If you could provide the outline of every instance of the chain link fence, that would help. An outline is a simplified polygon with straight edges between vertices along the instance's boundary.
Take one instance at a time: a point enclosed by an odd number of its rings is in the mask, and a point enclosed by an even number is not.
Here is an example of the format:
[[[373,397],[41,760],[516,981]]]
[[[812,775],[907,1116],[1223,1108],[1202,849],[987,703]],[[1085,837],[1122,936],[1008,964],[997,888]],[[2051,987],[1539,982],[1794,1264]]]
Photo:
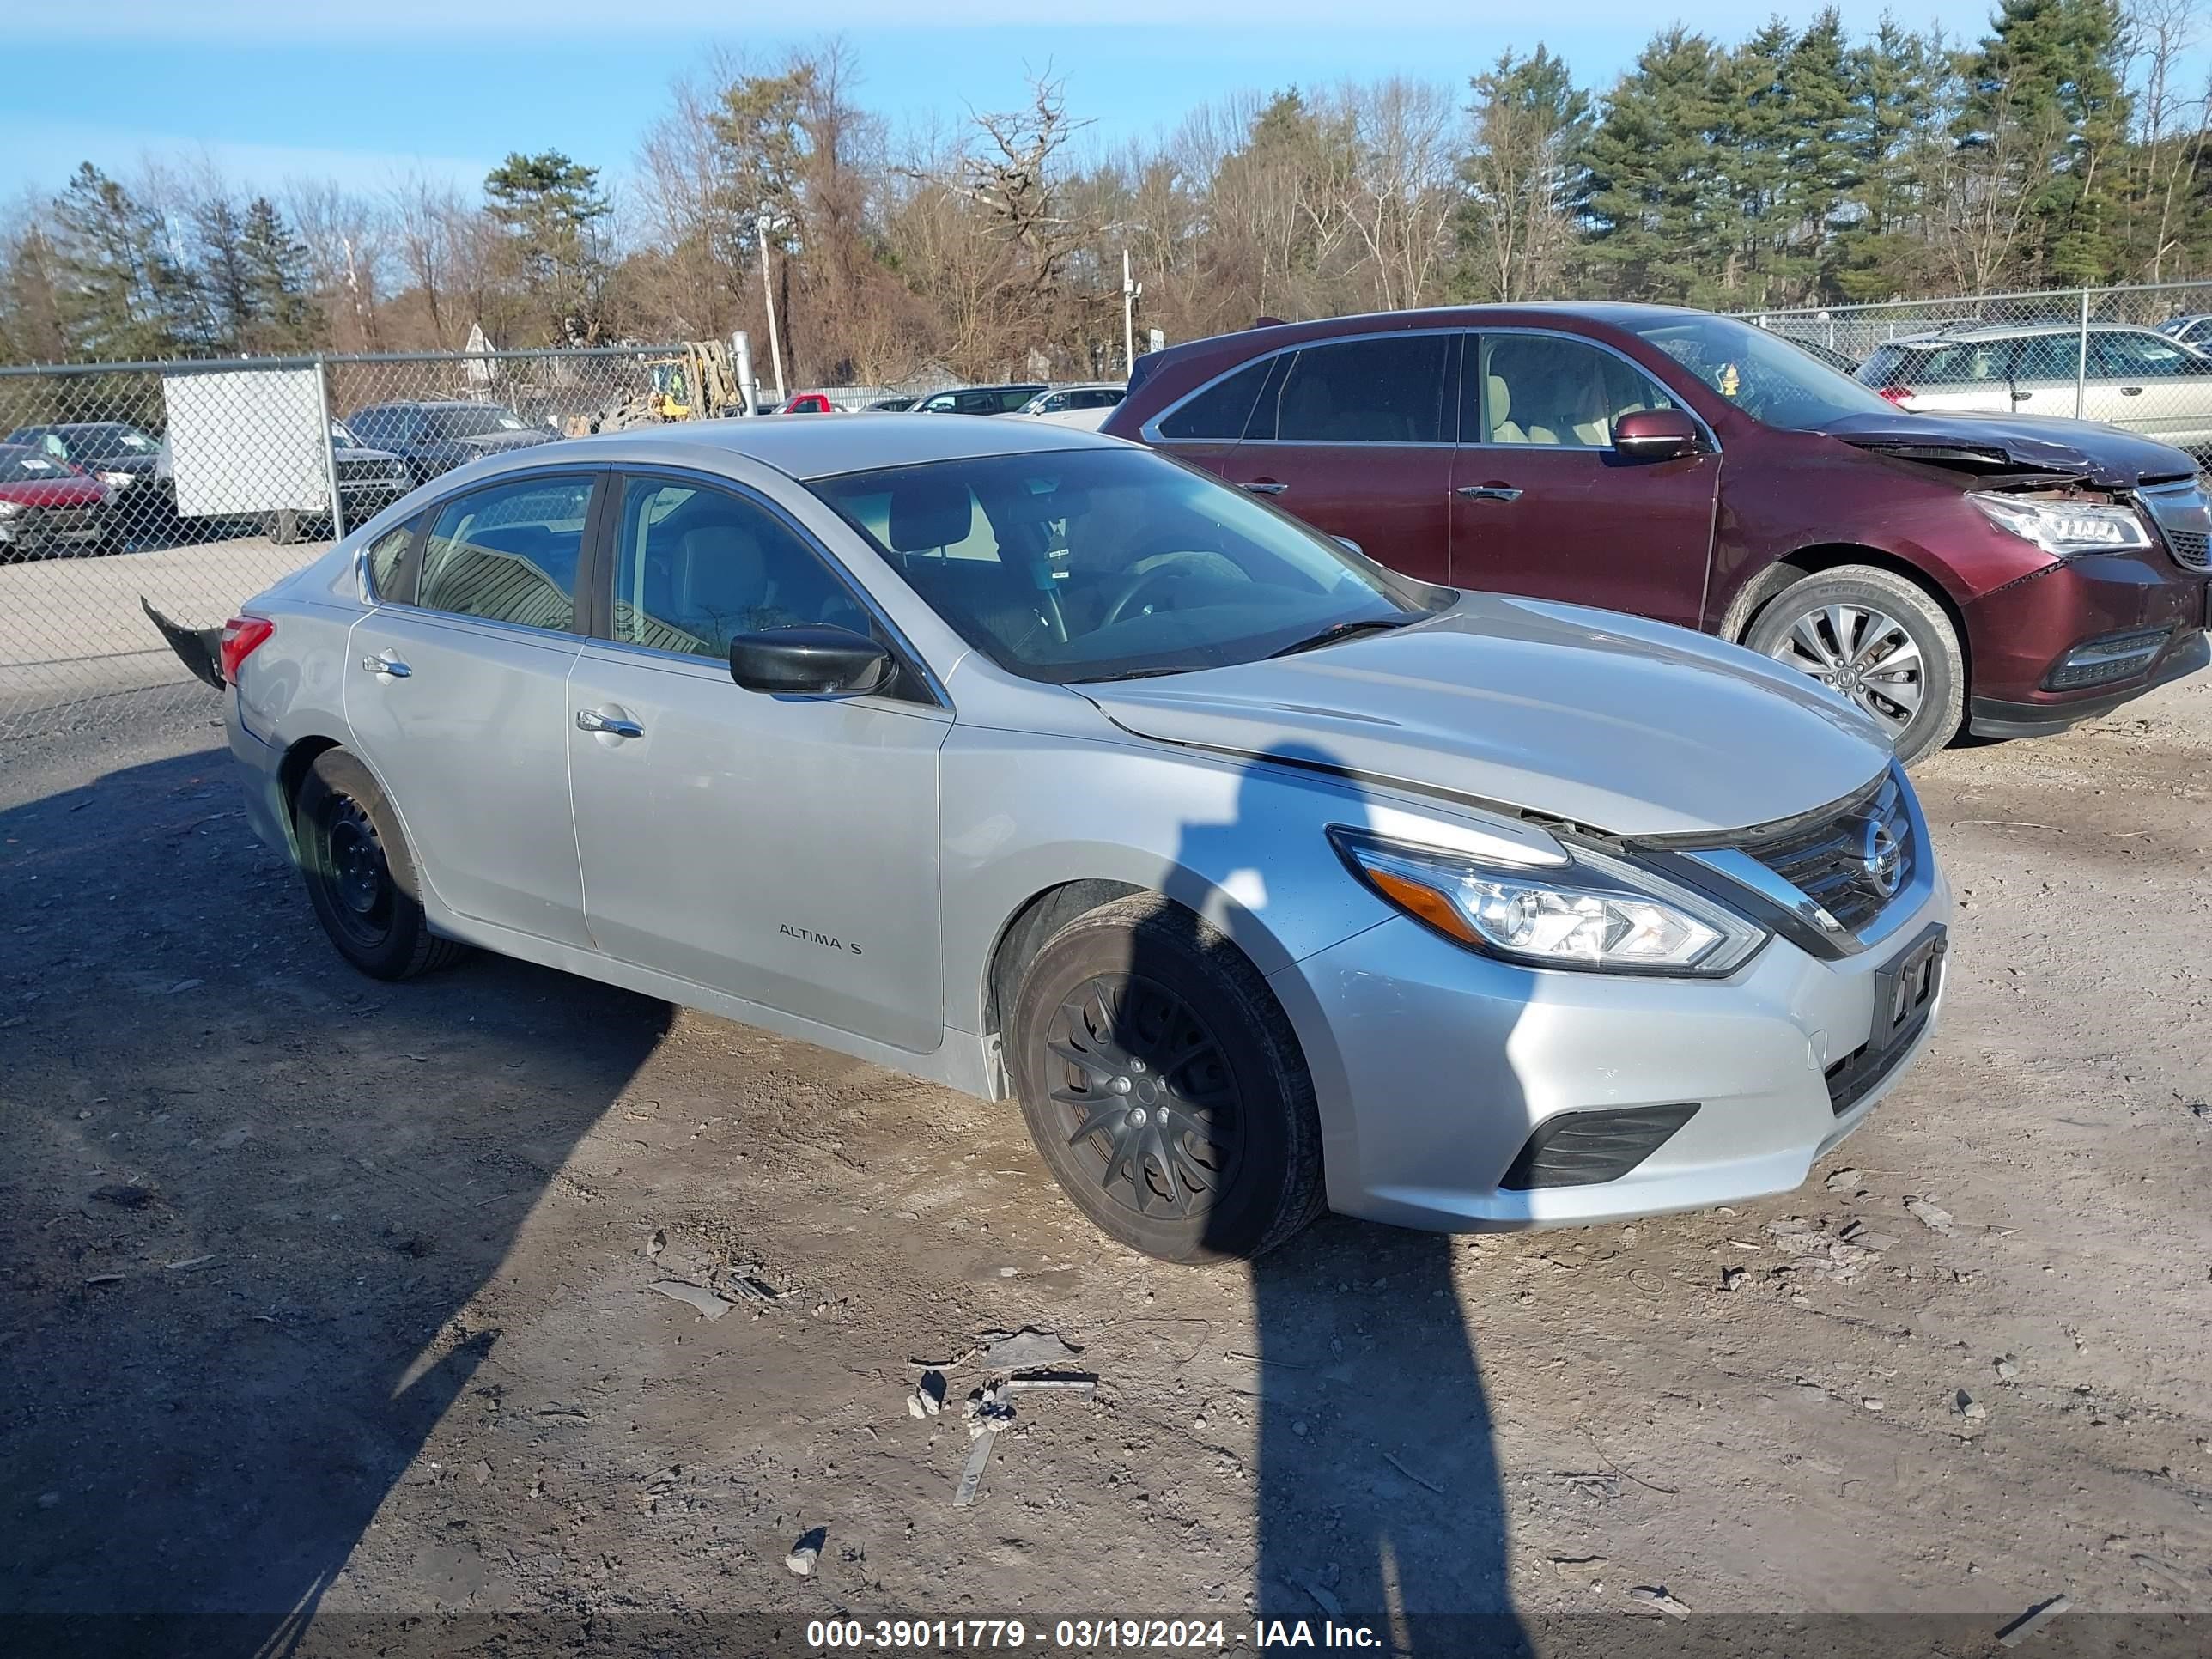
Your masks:
[[[1747,319],[1820,355],[1905,409],[1998,416],[2025,415],[2088,419],[2136,430],[2186,450],[2202,464],[2212,463],[2212,281],[2116,288],[2051,290],[1747,313]]]
[[[191,629],[206,628],[416,485],[483,454],[605,428],[713,412],[690,407],[684,348],[626,348],[453,356],[389,356],[0,368],[0,741],[55,731],[115,728],[204,694],[154,629],[141,601]]]

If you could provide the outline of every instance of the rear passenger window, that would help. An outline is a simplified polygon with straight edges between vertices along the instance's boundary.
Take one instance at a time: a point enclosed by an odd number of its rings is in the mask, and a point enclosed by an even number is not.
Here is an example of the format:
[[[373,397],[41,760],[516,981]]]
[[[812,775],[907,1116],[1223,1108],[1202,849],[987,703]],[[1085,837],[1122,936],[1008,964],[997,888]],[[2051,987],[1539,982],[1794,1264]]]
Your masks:
[[[1434,333],[1382,336],[1304,348],[1298,352],[1278,400],[1275,436],[1279,441],[1397,444],[1439,442],[1444,440],[1443,392],[1447,356],[1455,337]]]
[[[403,562],[413,540],[418,520],[392,528],[373,542],[367,552],[373,593],[380,601],[404,599],[401,584]]]
[[[2079,335],[2073,333],[2028,337],[2017,342],[2017,356],[2005,373],[2016,380],[2074,380],[2081,366]]]
[[[1199,392],[1158,422],[1158,430],[1164,440],[1234,441],[1242,437],[1275,359],[1258,360]]]
[[[574,631],[576,576],[593,480],[588,474],[518,478],[470,493],[439,508],[426,542],[416,603],[425,608],[557,631]]]

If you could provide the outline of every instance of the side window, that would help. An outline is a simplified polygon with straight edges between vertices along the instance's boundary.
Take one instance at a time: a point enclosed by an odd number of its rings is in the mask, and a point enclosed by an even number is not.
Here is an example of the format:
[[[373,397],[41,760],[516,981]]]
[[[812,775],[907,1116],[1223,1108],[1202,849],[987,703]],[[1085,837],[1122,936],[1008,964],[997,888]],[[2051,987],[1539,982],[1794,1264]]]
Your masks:
[[[1277,440],[1349,443],[1434,443],[1444,438],[1443,404],[1446,360],[1455,337],[1441,333],[1378,336],[1303,348],[1291,368],[1277,405]]]
[[[426,542],[416,603],[425,608],[559,631],[574,630],[575,587],[585,524],[593,483],[590,475],[532,476],[481,489],[448,502],[437,512]]]
[[[2005,380],[2012,374],[2014,342],[1999,340],[1964,343],[1941,348],[1928,354],[1922,366],[1916,372],[1920,379],[1940,383],[1975,383]]]
[[[2012,378],[2021,380],[2073,380],[2076,374],[2079,356],[2078,335],[2069,333],[2030,336],[2019,340],[2017,354],[2010,370]],[[2093,359],[2091,372],[2095,372]]]
[[[1276,359],[1258,360],[1200,392],[1158,423],[1159,434],[1167,440],[1234,441],[1241,438]]]
[[[373,594],[380,600],[404,600],[402,586],[403,567],[420,520],[392,528],[376,539],[367,550]]]
[[[1037,387],[1018,387],[996,394],[994,401],[997,412],[1010,413],[1020,410],[1036,394]]]
[[[2089,373],[2095,375],[2120,378],[2166,378],[2188,372],[2189,355],[2176,344],[2147,334],[2113,331],[2091,334]]]
[[[1118,389],[1095,389],[1079,395],[1074,400],[1075,405],[1083,408],[1110,408],[1119,404],[1125,394]]]
[[[380,411],[372,409],[357,411],[343,422],[361,443],[374,448],[381,443],[384,432],[383,420]]]
[[[1067,410],[1070,405],[1070,395],[1065,392],[1054,394],[1044,400],[1039,412],[1060,412]]]
[[[726,657],[732,635],[784,626],[828,622],[866,635],[873,631],[868,614],[801,538],[766,507],[718,489],[641,477],[625,483],[614,584],[611,635],[618,642],[719,659]]]
[[[1550,336],[1492,335],[1480,338],[1481,374],[1467,387],[1467,399],[1480,398],[1480,421],[1464,420],[1462,430],[1481,430],[1486,444],[1611,448],[1613,422],[1628,413],[1679,406],[1653,380],[1613,354],[1585,342]]]
[[[950,412],[955,408],[955,399],[951,393],[944,393],[930,398],[920,406],[924,412]]]
[[[41,446],[45,452],[57,459],[68,459],[68,447],[64,439],[58,434],[48,433],[41,439]]]

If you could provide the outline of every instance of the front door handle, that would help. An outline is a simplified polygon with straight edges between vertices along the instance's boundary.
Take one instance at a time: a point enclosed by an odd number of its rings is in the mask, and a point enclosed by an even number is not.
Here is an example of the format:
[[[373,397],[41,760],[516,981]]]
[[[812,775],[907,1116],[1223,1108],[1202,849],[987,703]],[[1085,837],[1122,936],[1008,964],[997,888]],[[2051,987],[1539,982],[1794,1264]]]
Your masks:
[[[1279,495],[1289,489],[1288,483],[1270,480],[1261,480],[1245,483],[1242,487],[1249,492],[1271,496]]]
[[[595,709],[581,709],[576,714],[576,725],[580,730],[621,738],[638,738],[644,735],[643,726],[628,719],[608,714]]]
[[[2011,400],[2016,404],[2029,401],[2033,395],[2032,392],[2027,391],[2014,390],[2010,393]]]
[[[2140,386],[2129,386],[2119,388],[2121,395],[2132,397],[2141,395],[2145,389]]]
[[[1462,498],[1472,500],[1492,500],[1509,503],[1518,501],[1523,492],[1519,488],[1494,484],[1460,486],[1454,492]]]
[[[362,659],[362,668],[370,673],[395,679],[409,678],[411,674],[411,668],[390,650]]]

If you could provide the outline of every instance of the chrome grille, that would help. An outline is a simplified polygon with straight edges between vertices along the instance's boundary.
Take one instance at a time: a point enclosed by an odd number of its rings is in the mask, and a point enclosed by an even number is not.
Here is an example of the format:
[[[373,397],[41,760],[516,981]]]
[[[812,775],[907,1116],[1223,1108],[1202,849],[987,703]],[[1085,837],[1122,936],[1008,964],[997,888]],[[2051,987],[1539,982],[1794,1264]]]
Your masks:
[[[1856,933],[1876,917],[1910,880],[1921,854],[1899,779],[1893,771],[1874,795],[1815,826],[1740,849],[1824,908],[1845,930]],[[1886,885],[1876,878],[1875,860],[1891,845],[1896,849],[1893,878]]]
[[[2175,561],[2187,568],[2202,571],[2212,568],[2212,509],[2200,484],[2194,481],[2146,488],[2139,493]]]

